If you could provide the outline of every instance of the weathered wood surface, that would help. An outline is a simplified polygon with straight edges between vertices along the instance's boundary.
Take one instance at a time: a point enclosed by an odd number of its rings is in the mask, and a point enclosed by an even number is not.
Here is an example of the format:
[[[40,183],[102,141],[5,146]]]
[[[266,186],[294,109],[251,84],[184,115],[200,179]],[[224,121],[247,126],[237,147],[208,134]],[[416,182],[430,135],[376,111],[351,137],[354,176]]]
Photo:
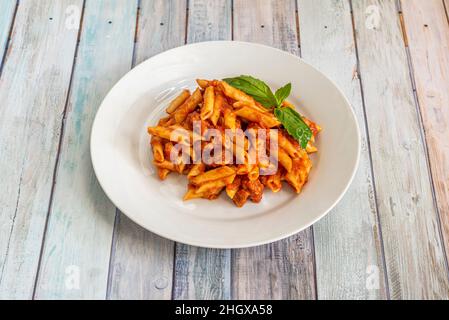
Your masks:
[[[318,0],[320,1],[298,0],[299,25],[301,44],[301,57],[328,75],[341,88],[350,102],[357,116],[362,138],[362,150],[359,169],[349,190],[341,202],[325,218],[314,225],[314,239],[316,259],[317,291],[318,299],[386,299],[385,274],[378,222],[370,158],[370,153],[366,130],[360,83],[357,73],[357,59],[349,1]]]
[[[236,299],[312,299],[316,298],[313,241],[313,232],[311,227],[304,231],[287,239],[270,244],[253,248],[234,250],[232,258],[232,297]],[[251,7],[246,0],[234,0],[234,39],[237,40],[257,42],[277,47],[295,54],[299,54],[298,45],[298,39],[296,29],[296,6],[294,0],[271,1],[265,0],[254,1]]]
[[[122,299],[126,298],[141,299],[170,299],[172,296],[174,256],[174,242],[163,238],[145,230],[130,220],[120,212],[117,218],[112,251],[108,296],[109,299]],[[185,43],[186,25],[186,0],[141,0],[138,20],[136,44],[134,56],[136,65],[156,54]]]
[[[279,1],[205,0],[70,0],[53,1],[2,0],[0,17],[0,92],[0,298],[193,299],[211,298],[362,299],[449,298],[447,255],[449,248],[449,147],[445,138],[448,134],[449,76],[449,0],[340,0],[285,0]],[[89,132],[96,109],[111,86],[134,65],[162,51],[191,42],[232,38],[238,40],[265,43],[302,56],[337,82],[352,103],[361,127],[363,147],[359,171],[346,197],[326,218],[307,230],[286,240],[255,248],[234,250],[211,250],[174,243],[142,229],[115,209],[98,186],[91,167],[89,153]],[[404,27],[401,31],[398,7],[403,11]]]
[[[0,84],[0,171],[0,298],[31,298],[34,286],[53,182],[53,175],[58,147],[61,124],[69,84],[78,31],[65,28],[65,9],[70,4],[75,4],[81,7],[83,2],[75,0],[65,1],[21,1],[17,12],[10,45],[4,63]]]
[[[429,174],[427,166],[425,146],[420,131],[420,124],[412,88],[405,47],[395,0],[386,1],[360,0],[352,2],[360,67],[372,157],[378,207],[384,243],[386,266],[391,299],[422,298],[448,298],[449,288],[443,244],[440,236],[437,213],[433,200]],[[379,12],[379,20],[374,15]]]
[[[415,84],[427,142],[427,147],[439,213],[447,256],[449,256],[449,141],[447,137],[449,137],[449,25],[445,11],[444,4],[438,0],[423,1],[410,0],[401,2],[405,26],[413,69]]]
[[[2,8],[0,12],[0,71],[2,67],[2,63],[6,48],[7,48],[8,40],[13,23],[15,15],[15,11],[17,3],[17,0],[4,0],[2,3]]]
[[[449,0],[444,0],[444,4],[446,12],[446,15],[449,23]]]
[[[116,209],[104,193],[97,181],[91,164],[90,151],[90,131],[96,111],[104,97],[110,89],[131,66],[134,43],[135,24],[137,11],[137,1],[104,0],[100,1],[87,1],[84,11],[82,30],[72,78],[72,83],[65,115],[59,159],[55,179],[56,187],[54,191],[36,290],[35,299],[105,299],[106,293],[111,244]]]
[[[231,287],[230,278],[231,250],[227,250],[200,248],[178,243],[176,243],[175,270],[175,274],[173,288],[173,299],[230,299]],[[189,4],[188,26],[187,33],[187,43],[216,40],[231,40],[232,36],[232,9],[230,0],[218,0],[214,1],[200,0],[191,0]]]

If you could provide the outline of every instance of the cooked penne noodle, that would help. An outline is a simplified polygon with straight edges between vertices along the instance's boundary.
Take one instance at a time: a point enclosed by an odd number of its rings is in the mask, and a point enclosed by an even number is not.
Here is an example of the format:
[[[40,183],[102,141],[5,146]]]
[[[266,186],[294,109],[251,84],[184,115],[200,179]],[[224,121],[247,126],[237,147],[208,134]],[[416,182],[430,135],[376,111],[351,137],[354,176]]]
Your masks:
[[[201,110],[201,120],[205,120],[210,118],[212,116],[214,109],[214,104],[215,98],[214,87],[212,86],[208,86],[205,90],[204,97],[204,101]]]
[[[300,193],[304,184],[306,183],[308,175],[312,166],[311,160],[307,157],[297,159],[293,159],[292,170],[284,175],[285,180],[292,186],[296,193]]]
[[[263,127],[267,128],[271,128],[280,125],[280,122],[276,119],[274,115],[266,113],[263,113],[247,106],[245,106],[236,110],[235,113],[238,116],[246,120],[250,121],[255,122]]]
[[[248,178],[250,181],[254,181],[258,179],[259,177],[259,166],[255,164],[256,165],[250,165],[248,172]]]
[[[190,97],[190,91],[185,89],[170,103],[166,110],[167,113],[170,114],[174,112],[180,106]]]
[[[209,86],[210,81],[203,79],[196,79],[197,84],[203,89],[204,89]]]
[[[255,104],[255,100],[251,97],[242,91],[238,89],[231,86],[224,81],[220,81],[219,84],[223,91],[226,96],[235,100],[240,101],[247,102],[251,104]]]
[[[179,124],[183,122],[186,118],[188,114],[195,110],[195,109],[202,100],[203,98],[200,90],[196,89],[190,97],[180,106],[179,106],[173,114],[175,119],[175,122]]]
[[[235,169],[229,166],[221,166],[221,167],[202,173],[199,175],[194,177],[190,180],[192,184],[197,185],[199,185],[210,181],[219,179],[227,177],[232,175],[235,174]]]
[[[151,135],[160,137],[168,140],[186,145],[190,145],[193,138],[193,133],[185,128],[174,126],[167,127],[159,126],[154,127],[148,127],[148,131]]]
[[[225,107],[224,109],[223,107],[224,123],[225,127],[229,129],[234,130],[236,129],[236,115],[234,111],[229,107]]]
[[[310,142],[312,141],[309,141],[306,147],[306,152],[310,154],[310,153],[314,153],[318,151],[318,149]]]
[[[283,148],[289,155],[290,157],[295,158],[299,157],[300,156],[299,145],[296,141],[296,143],[293,142],[289,139],[280,131],[278,133],[278,141],[279,147]]]
[[[287,107],[294,109],[295,109],[295,106],[290,102],[286,100],[284,100],[282,104],[282,106]]]
[[[157,162],[155,161],[153,162],[156,167],[170,170],[171,171],[176,171],[176,167],[174,163],[168,160],[165,160],[161,162]]]
[[[235,173],[231,175],[220,179],[209,181],[203,184],[198,187],[197,192],[201,193],[205,193],[208,190],[214,190],[220,188],[220,189],[226,186],[227,185],[232,183],[236,175]]]
[[[268,111],[269,110],[265,108],[252,103],[250,103],[242,101],[238,101],[233,104],[233,106],[236,110],[237,109],[244,107],[246,107],[251,108],[255,110],[263,113],[267,113]]]
[[[158,162],[160,162],[164,161],[164,154],[163,149],[162,140],[160,137],[156,136],[152,136],[151,140],[151,144],[153,153],[154,160]]]
[[[312,132],[314,138],[322,129],[322,128],[314,122],[303,116],[302,118],[304,122],[308,125]]]
[[[281,148],[279,148],[278,151],[278,160],[281,165],[285,168],[287,172],[290,172],[292,169],[292,158],[288,155],[286,151],[285,151]]]
[[[171,171],[167,169],[163,168],[158,168],[157,171],[158,171],[158,175],[160,180],[165,180],[167,176]]]
[[[205,165],[204,163],[200,163],[198,164],[194,164],[190,170],[187,176],[190,179],[197,176],[205,171]]]
[[[219,118],[220,118],[220,114],[221,114],[224,102],[224,98],[222,94],[221,93],[217,93],[215,97],[213,109],[213,112],[210,118],[210,121],[214,124],[212,125],[216,126]]]
[[[275,192],[275,193],[280,191],[282,187],[281,178],[281,170],[279,170],[275,173],[277,174],[266,176],[261,176],[261,182],[266,186],[273,192]]]
[[[241,184],[241,178],[237,176],[238,177],[235,177],[233,182],[227,185],[226,186],[226,192],[229,197],[229,198],[233,199],[233,198],[239,189]]]

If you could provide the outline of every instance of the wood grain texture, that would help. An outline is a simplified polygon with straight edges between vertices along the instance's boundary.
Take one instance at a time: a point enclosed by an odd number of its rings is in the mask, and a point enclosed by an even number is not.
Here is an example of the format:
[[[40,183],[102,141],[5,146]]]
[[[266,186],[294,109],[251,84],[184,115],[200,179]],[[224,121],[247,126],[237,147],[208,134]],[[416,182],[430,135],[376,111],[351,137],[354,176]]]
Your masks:
[[[107,92],[131,66],[134,43],[135,24],[137,11],[137,1],[105,0],[86,1],[79,47],[68,102],[58,165],[56,173],[56,182],[41,262],[41,266],[37,284],[35,299],[105,299],[106,293],[112,235],[116,210],[99,185],[92,168],[90,154],[90,132],[96,111]],[[70,280],[79,274],[79,286]]]
[[[435,191],[445,241],[447,257],[449,255],[449,143],[448,139],[449,135],[449,27],[443,3],[437,0],[423,1],[410,0],[402,2],[402,9],[414,74],[415,83],[424,127]]]
[[[10,32],[14,19],[14,15],[16,7],[17,0],[2,0],[2,7],[0,13],[0,70],[1,70],[4,54],[8,43],[8,39]]]
[[[355,24],[361,75],[372,156],[378,206],[384,244],[386,264],[391,299],[448,298],[449,292],[448,276],[445,261],[443,244],[440,236],[436,209],[434,205],[424,146],[420,132],[420,126],[411,83],[406,52],[395,1],[358,0],[352,2]],[[378,24],[372,15],[376,10],[380,14]]]
[[[231,293],[231,285],[230,281],[231,273],[231,250],[225,250],[200,248],[178,243],[176,245],[175,272],[173,294],[173,299],[230,299]],[[189,14],[187,34],[187,43],[216,40],[231,40],[232,36],[232,16],[231,0],[208,1],[204,0],[191,0],[189,3]]]
[[[446,16],[449,24],[449,0],[444,0],[444,4],[446,13]]]
[[[312,228],[309,228],[287,239],[266,245],[252,248],[234,250],[232,258],[232,298],[237,299],[312,299],[316,298],[314,275],[314,261],[313,236]],[[271,1],[265,0],[252,1],[253,6],[249,6],[246,0],[234,0],[234,40],[251,41],[266,44],[297,54],[299,53],[297,36],[295,11],[296,7],[294,0]]]
[[[54,170],[64,107],[68,90],[77,39],[77,30],[69,29],[65,26],[65,10],[70,3],[82,7],[82,0],[44,1],[20,1],[12,34],[12,38],[3,68],[0,84],[0,152],[0,243],[0,298],[21,299],[31,298],[33,290],[52,187]]]
[[[317,287],[317,299],[386,299],[385,272],[379,230],[370,159],[370,152],[367,139],[360,83],[357,73],[357,61],[349,1],[318,0],[320,1],[298,0],[298,9],[300,25],[301,52],[302,58],[316,67],[336,82],[349,100],[357,117],[361,133],[362,149],[358,172],[343,200],[324,218],[314,225],[314,237],[316,261]],[[371,284],[374,272],[378,275]]]
[[[109,299],[170,299],[172,295],[172,286],[174,259],[174,242],[163,238],[145,230],[130,220],[121,213],[117,218],[112,251],[108,296]],[[139,63],[158,53],[184,44],[186,33],[186,0],[141,0],[138,23],[137,41],[135,49],[135,63]]]

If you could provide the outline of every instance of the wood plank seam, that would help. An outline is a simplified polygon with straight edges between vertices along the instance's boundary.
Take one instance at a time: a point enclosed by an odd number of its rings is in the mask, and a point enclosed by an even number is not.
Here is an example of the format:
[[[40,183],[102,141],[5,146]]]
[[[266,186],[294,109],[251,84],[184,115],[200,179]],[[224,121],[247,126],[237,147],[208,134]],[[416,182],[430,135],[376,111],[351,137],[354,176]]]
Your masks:
[[[0,58],[0,77],[1,77],[4,64],[5,63],[11,39],[13,28],[15,23],[15,19],[16,17],[19,4],[19,0],[17,0],[16,3],[12,19],[11,20],[10,27],[9,25],[8,38],[7,36],[5,47],[1,57]]]
[[[116,245],[118,233],[119,221],[121,213],[117,207],[116,209],[116,214],[114,220],[113,234],[112,236],[110,256],[108,268],[107,286],[106,295],[106,299],[112,299],[112,293],[113,277],[114,259],[116,255]],[[138,0],[137,3],[136,15],[135,28],[134,41],[132,57],[132,67],[131,69],[135,67],[137,62],[137,45],[139,41],[139,23],[142,12],[141,10],[142,0]],[[173,295],[173,282],[172,280],[171,293]],[[174,249],[174,256],[175,254],[175,247]],[[185,1],[188,3],[188,0]],[[174,277],[174,271],[173,274]]]
[[[443,228],[443,223],[441,219],[441,214],[437,199],[434,177],[430,160],[430,154],[426,137],[426,129],[424,125],[424,121],[418,96],[414,68],[409,45],[406,27],[403,18],[403,13],[401,5],[401,0],[398,0],[397,4],[404,38],[405,47],[408,63],[410,79],[412,84],[415,106],[418,117],[418,121],[420,130],[420,136],[424,147],[427,167],[432,195],[433,202],[437,217],[436,219],[438,228],[439,236],[444,247],[443,253],[444,257],[447,276],[449,277],[449,258],[446,252],[449,252],[448,243],[445,243]],[[443,6],[446,10],[446,18],[447,16],[447,10],[444,0],[442,0]]]
[[[106,300],[110,300],[111,298],[112,285],[113,267],[113,263],[115,255],[116,250],[116,246],[114,245],[116,242],[117,235],[118,233],[116,231],[118,227],[118,221],[120,217],[120,213],[118,209],[119,208],[116,208],[115,213],[114,223],[112,236],[111,243],[110,254],[108,266],[107,283],[105,297]],[[133,57],[134,59],[134,55],[133,53]]]
[[[114,227],[113,227],[111,243],[111,248],[109,258],[107,283],[106,286],[106,294],[105,296],[106,300],[111,299],[112,283],[112,268],[115,255],[116,246],[115,246],[117,235],[118,221],[120,218],[120,211],[115,207]],[[139,34],[139,22],[140,10],[141,0],[137,1],[136,25],[136,29],[134,32],[134,43],[133,52],[131,60],[133,67],[136,63],[136,54],[137,38]]]
[[[115,213],[113,230],[112,234],[110,254],[108,266],[107,283],[105,297],[106,300],[111,299],[113,268],[113,263],[115,255],[116,248],[115,244],[117,235],[118,221],[120,217],[120,211],[116,207]],[[135,66],[136,62],[136,46],[138,39],[139,18],[140,14],[141,6],[141,0],[137,0],[137,8],[135,26],[134,41],[132,57],[132,66]]]
[[[77,59],[81,33],[82,29],[85,6],[87,0],[83,0],[83,4],[81,9],[81,13],[76,46],[74,54],[72,68],[69,83],[68,89],[65,102],[61,127],[55,164],[53,174],[53,181],[51,189],[50,196],[46,218],[40,250],[34,285],[33,290],[32,297],[33,301],[35,299],[37,284],[38,283],[41,266],[47,231],[49,219],[53,201],[54,189],[55,188],[60,156],[62,143],[63,141],[65,129],[65,125],[69,99],[71,93],[73,77],[76,66]]]
[[[172,268],[173,272],[172,272],[171,293],[171,300],[175,300],[176,291],[175,285],[176,287],[176,268],[177,258],[176,260],[177,254],[177,242],[173,242],[173,251]],[[184,45],[188,44],[187,43],[188,32],[189,20],[189,14],[190,0],[186,0],[186,15],[185,26]]]
[[[19,180],[19,184],[17,194],[17,198],[15,207],[15,211],[13,217],[10,231],[9,232],[7,244],[5,253],[4,262],[0,271],[0,283],[1,283],[3,279],[4,269],[6,265],[6,262],[8,259],[10,248],[11,238],[14,230],[15,222],[17,214],[21,192],[22,181],[24,164],[24,160],[23,159],[21,166],[21,172]]]
[[[449,24],[449,0],[442,0],[443,2],[443,7],[445,8],[446,16],[448,22]]]
[[[352,0],[350,0],[350,10],[352,23],[355,51],[357,62],[357,77],[359,82],[361,97],[361,101],[363,109],[363,113],[365,125],[365,133],[367,138],[368,150],[371,174],[373,186],[374,201],[376,208],[376,214],[378,229],[378,233],[379,239],[381,246],[381,257],[383,265],[384,273],[384,280],[387,300],[391,299],[390,295],[390,291],[388,277],[388,271],[385,256],[385,252],[384,241],[382,231],[382,227],[380,219],[379,210],[378,198],[377,194],[376,181],[374,173],[372,153],[369,130],[368,122],[367,118],[365,98],[364,89],[362,81],[362,76],[360,70],[360,64],[358,42],[357,42],[355,22]]]
[[[300,27],[298,3],[299,2],[295,1],[295,17],[296,27],[297,39],[299,56],[301,57],[301,42]]]
[[[314,225],[310,226],[310,237],[312,252],[311,251],[312,258],[313,274],[314,296],[314,300],[318,300],[318,284],[317,273],[316,254],[315,239],[313,226]],[[301,45],[300,26],[298,4],[297,0],[294,2],[295,6],[295,18],[297,38],[298,54],[301,59],[302,57]]]

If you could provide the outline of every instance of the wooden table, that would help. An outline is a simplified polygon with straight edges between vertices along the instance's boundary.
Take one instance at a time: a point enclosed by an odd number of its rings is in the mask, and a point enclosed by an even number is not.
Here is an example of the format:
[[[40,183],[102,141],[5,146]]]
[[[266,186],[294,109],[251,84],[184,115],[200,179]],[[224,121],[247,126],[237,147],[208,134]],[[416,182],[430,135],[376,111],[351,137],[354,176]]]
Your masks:
[[[256,298],[275,299],[367,299],[449,298],[449,45],[448,0],[284,0],[280,1],[258,0],[0,0],[0,298],[27,299],[124,299]],[[136,64],[164,50],[188,43],[220,39],[259,42],[297,54],[324,72],[340,86],[351,102],[361,127],[363,145],[360,166],[356,177],[346,196],[328,216],[303,232],[278,242],[254,248],[234,250],[215,250],[193,247],[163,239],[140,228],[114,207],[101,190],[92,170],[89,149],[89,133],[95,113],[104,96],[117,80]]]

